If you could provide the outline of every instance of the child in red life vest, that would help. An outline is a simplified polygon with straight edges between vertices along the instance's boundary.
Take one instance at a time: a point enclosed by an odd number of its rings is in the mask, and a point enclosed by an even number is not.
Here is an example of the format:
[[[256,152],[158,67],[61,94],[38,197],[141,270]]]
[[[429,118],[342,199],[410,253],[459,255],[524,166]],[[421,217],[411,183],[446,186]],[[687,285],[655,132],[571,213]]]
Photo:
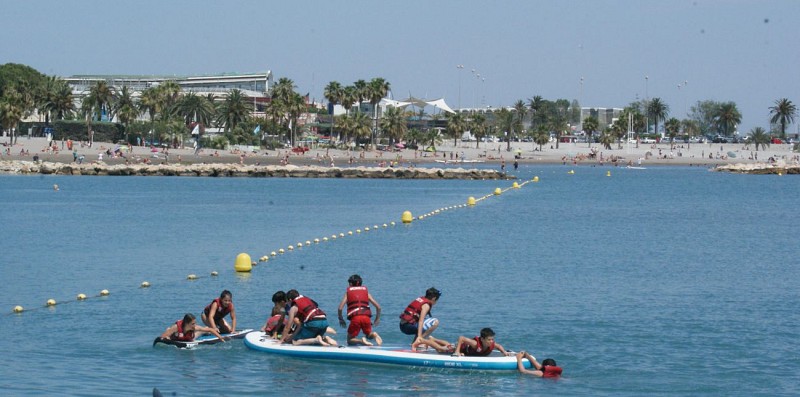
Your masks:
[[[537,362],[535,358],[525,351],[520,351],[516,356],[519,373],[528,374],[540,377],[549,378],[557,378],[561,376],[562,372],[562,368],[557,365],[555,360],[550,358],[544,360],[541,364]],[[522,361],[523,357],[528,359],[535,370],[526,369]]]
[[[231,333],[235,332],[236,326],[236,315],[234,306],[232,302],[232,292],[225,290],[221,293],[219,298],[215,299],[207,306],[205,308],[201,316],[201,318],[204,324],[212,328],[217,328],[222,333]],[[230,313],[231,320],[231,324],[229,324],[223,319]]]
[[[447,341],[430,336],[439,325],[438,319],[433,317],[431,313],[432,306],[436,304],[442,293],[435,288],[431,287],[426,292],[425,296],[417,298],[409,304],[400,316],[400,329],[404,334],[416,336],[411,345],[411,349],[415,350],[421,345],[429,346],[441,353],[452,353],[454,347]]]
[[[468,338],[463,336],[459,336],[455,349],[454,356],[487,356],[491,354],[493,350],[497,349],[499,351],[505,356],[511,355],[500,344],[495,342],[495,332],[490,328],[484,328],[480,330],[480,335],[473,338]]]
[[[346,325],[342,313],[343,309],[347,304],[347,318],[351,321],[347,331],[348,344],[353,345],[362,344],[368,346],[374,345],[366,339],[374,339],[378,345],[382,345],[382,340],[379,334],[372,330],[373,324],[371,317],[370,303],[374,306],[376,311],[374,325],[377,326],[380,320],[381,307],[368,291],[366,287],[362,286],[362,279],[358,274],[354,274],[348,280],[349,286],[338,308],[338,315],[340,326],[345,327]],[[359,339],[357,336],[361,331],[365,336]]]
[[[176,341],[191,342],[202,333],[209,333],[213,334],[221,340],[226,341],[215,328],[205,327],[196,325],[195,316],[190,313],[186,313],[182,320],[177,321],[166,329],[160,338]]]
[[[329,336],[325,335],[328,329],[328,324],[326,314],[318,306],[316,302],[308,297],[299,294],[297,290],[292,289],[287,292],[286,296],[287,300],[291,303],[291,307],[287,313],[288,320],[286,324],[292,324],[297,318],[301,324],[295,332],[284,332],[280,340],[283,343],[291,341],[292,344],[297,345],[318,344],[324,346],[338,346],[337,342]]]
[[[276,291],[272,297],[273,307],[270,316],[261,330],[275,338],[283,332],[285,324],[284,323],[286,319],[286,311],[285,309],[287,301],[285,292],[281,291]]]

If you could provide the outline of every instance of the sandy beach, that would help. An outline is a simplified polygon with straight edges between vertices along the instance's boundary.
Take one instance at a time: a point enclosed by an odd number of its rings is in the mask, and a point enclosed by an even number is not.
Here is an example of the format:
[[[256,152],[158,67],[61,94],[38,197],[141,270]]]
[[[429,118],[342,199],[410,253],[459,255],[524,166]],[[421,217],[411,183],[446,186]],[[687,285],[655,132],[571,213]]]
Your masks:
[[[713,167],[719,165],[768,163],[773,160],[788,164],[800,163],[800,154],[792,152],[789,144],[773,145],[758,151],[743,144],[668,144],[624,144],[620,150],[616,144],[612,150],[603,149],[600,144],[575,143],[547,144],[539,152],[537,144],[523,142],[512,142],[511,151],[506,151],[507,143],[491,143],[459,142],[455,145],[451,139],[437,147],[436,153],[407,149],[396,151],[360,150],[350,151],[320,148],[312,148],[303,154],[294,153],[289,149],[248,151],[204,149],[196,154],[192,147],[169,149],[133,146],[130,153],[123,149],[124,157],[114,156],[113,152],[117,145],[106,142],[96,142],[90,147],[73,142],[78,157],[83,156],[82,163],[102,162],[108,165],[149,163],[154,164],[209,164],[282,165],[289,164],[297,166],[315,165],[324,167],[373,166],[384,167],[393,160],[402,165],[422,166],[452,164],[465,168],[490,164],[509,167],[516,161],[520,164],[555,164],[624,166],[628,165],[645,167],[665,165]],[[32,161],[36,155],[40,161],[59,163],[75,163],[73,152],[67,149],[67,144],[60,141],[53,141],[56,151],[49,149],[45,138],[30,138],[23,136],[11,147],[7,136],[0,141],[2,152],[1,161]]]

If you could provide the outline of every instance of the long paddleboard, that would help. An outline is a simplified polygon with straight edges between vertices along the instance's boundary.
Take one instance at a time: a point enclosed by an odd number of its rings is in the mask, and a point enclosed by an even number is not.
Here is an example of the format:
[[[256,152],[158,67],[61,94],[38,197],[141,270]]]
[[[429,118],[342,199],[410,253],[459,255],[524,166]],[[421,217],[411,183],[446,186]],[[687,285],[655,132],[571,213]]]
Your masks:
[[[309,345],[295,346],[291,344],[282,344],[261,331],[248,333],[243,340],[248,348],[258,351],[306,359],[317,359],[400,365],[402,366],[439,368],[465,370],[499,370],[510,371],[517,370],[517,362],[515,356],[503,356],[497,352],[493,352],[491,356],[480,357],[454,356],[438,353],[434,350],[418,351],[411,350],[404,346],[350,346],[330,347],[315,345]],[[523,359],[523,363],[526,368],[530,368],[531,364],[527,359]]]
[[[215,344],[221,341],[219,338],[212,334],[204,334],[192,341],[187,342],[185,341],[175,341],[170,339],[159,337],[155,338],[153,345],[154,346],[160,343],[167,345],[172,345],[181,348],[193,348],[202,344]],[[245,335],[253,331],[253,329],[245,329],[243,330],[237,330],[236,332],[232,333],[221,334],[221,336],[227,340],[230,339],[240,339],[245,337]]]

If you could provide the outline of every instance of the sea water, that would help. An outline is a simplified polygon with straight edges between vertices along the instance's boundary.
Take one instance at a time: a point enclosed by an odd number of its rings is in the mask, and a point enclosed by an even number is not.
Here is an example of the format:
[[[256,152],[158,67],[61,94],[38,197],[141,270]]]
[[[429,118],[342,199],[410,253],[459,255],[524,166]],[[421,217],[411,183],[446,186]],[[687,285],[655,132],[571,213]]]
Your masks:
[[[493,196],[495,188],[511,188],[512,181],[456,181],[121,177],[0,176],[0,255],[0,350],[5,364],[0,368],[0,388],[11,395],[149,395],[155,387],[167,395],[260,395],[282,393],[309,395],[631,395],[654,394],[701,395],[796,395],[800,393],[798,233],[800,185],[796,177],[729,175],[692,167],[632,169],[524,165],[516,172],[520,183],[537,176],[540,180]],[[358,272],[382,307],[381,324],[375,327],[386,343],[411,343],[398,329],[398,314],[412,300],[433,285],[444,293],[432,312],[442,322],[435,336],[453,341],[461,334],[472,338],[483,326],[495,329],[497,341],[509,350],[528,350],[540,359],[552,357],[564,368],[564,378],[554,381],[510,373],[466,372],[294,359],[248,350],[240,340],[189,350],[152,346],[152,340],[186,312],[197,314],[224,289],[232,290],[239,328],[260,328],[269,313],[274,291],[296,289],[319,302],[344,343],[345,331],[336,324],[336,310],[350,275]],[[242,275],[232,271],[236,255],[245,251],[255,260],[282,248],[286,251]],[[407,225],[399,221],[404,210],[427,217]],[[451,207],[488,195],[474,207]],[[11,314],[17,304],[26,307],[22,314]],[[81,292],[90,298],[79,303],[74,297]],[[55,307],[44,307],[50,298],[59,302]]]

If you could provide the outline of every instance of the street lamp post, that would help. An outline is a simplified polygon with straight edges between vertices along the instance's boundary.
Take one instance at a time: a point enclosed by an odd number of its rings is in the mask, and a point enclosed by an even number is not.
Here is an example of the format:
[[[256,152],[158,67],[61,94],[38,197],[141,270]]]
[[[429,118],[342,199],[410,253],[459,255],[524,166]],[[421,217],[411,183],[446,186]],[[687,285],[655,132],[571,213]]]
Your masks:
[[[461,72],[464,68],[465,67],[461,64],[460,64],[456,66],[459,72],[459,81],[458,98],[458,102],[459,112],[461,108]]]

